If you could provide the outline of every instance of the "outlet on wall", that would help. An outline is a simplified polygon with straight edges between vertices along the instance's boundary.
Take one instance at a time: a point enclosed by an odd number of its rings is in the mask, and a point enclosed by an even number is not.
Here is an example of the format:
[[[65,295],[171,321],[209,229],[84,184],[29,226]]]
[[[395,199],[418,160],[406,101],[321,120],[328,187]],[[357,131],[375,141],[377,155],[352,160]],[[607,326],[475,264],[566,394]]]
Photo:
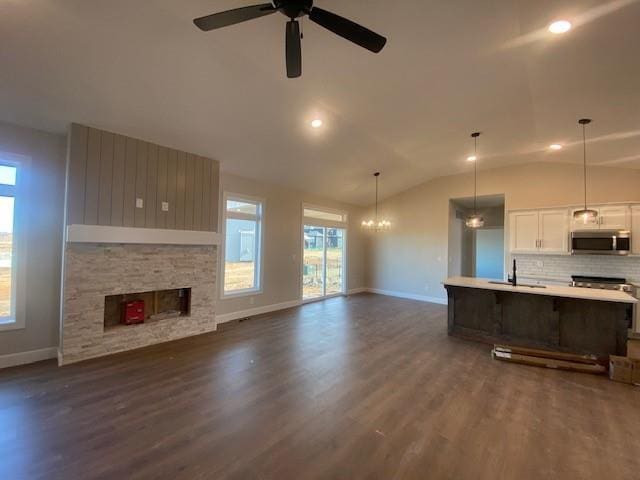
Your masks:
[[[136,208],[144,208],[144,202],[142,198],[136,198]]]
[[[250,305],[254,305],[255,301],[255,298],[254,297],[250,297],[249,300]]]
[[[544,266],[544,262],[541,260],[537,260],[536,262],[536,266],[539,268],[543,268]]]
[[[162,211],[166,212],[169,211],[169,203],[167,202],[163,202],[162,201],[161,206]]]

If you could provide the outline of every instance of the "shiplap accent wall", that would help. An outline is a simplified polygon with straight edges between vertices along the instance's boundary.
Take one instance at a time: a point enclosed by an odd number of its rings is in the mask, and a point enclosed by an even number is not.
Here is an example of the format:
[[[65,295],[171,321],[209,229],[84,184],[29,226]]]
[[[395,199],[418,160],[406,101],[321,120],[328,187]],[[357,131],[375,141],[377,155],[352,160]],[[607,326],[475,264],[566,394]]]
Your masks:
[[[68,142],[67,225],[77,224],[208,231],[216,231],[218,223],[219,165],[217,161],[125,136],[77,124],[71,124]],[[135,208],[138,197],[144,201],[144,208]],[[162,211],[162,202],[169,202],[169,211]]]

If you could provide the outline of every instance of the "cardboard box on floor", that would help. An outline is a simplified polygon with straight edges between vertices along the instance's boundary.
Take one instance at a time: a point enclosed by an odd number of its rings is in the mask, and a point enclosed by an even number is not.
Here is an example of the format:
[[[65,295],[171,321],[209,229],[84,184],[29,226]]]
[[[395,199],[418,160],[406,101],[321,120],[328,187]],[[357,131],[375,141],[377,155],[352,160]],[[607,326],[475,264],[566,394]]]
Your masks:
[[[610,356],[610,361],[609,376],[611,380],[629,384],[640,385],[640,339],[627,339],[627,357],[614,356]]]
[[[611,355],[610,357],[609,374],[609,378],[614,381],[631,384],[633,379],[633,369],[634,365],[632,361],[626,357]]]
[[[632,378],[631,382],[633,385],[640,386],[640,359],[631,359],[632,364],[633,362]]]
[[[640,360],[640,339],[627,339],[627,357],[633,359]]]

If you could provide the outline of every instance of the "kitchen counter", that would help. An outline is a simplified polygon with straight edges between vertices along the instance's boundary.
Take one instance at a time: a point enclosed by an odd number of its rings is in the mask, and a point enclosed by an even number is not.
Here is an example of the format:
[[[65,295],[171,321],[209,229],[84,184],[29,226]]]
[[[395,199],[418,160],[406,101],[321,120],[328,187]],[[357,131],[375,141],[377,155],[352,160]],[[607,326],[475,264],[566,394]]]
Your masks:
[[[554,285],[541,286],[521,284],[515,287],[509,284],[490,283],[488,279],[462,277],[450,277],[444,283],[448,298],[448,333],[462,338],[490,343],[502,343],[574,353],[595,355],[604,359],[611,355],[626,355],[626,340],[633,316],[633,307],[637,300],[625,292]]]
[[[580,299],[602,301],[633,304],[639,301],[629,294],[622,291],[583,288],[567,286],[548,285],[543,288],[537,284],[535,287],[528,286],[524,283],[517,286],[490,283],[489,279],[465,277],[450,277],[444,283],[445,286],[453,286],[503,291],[556,297]]]

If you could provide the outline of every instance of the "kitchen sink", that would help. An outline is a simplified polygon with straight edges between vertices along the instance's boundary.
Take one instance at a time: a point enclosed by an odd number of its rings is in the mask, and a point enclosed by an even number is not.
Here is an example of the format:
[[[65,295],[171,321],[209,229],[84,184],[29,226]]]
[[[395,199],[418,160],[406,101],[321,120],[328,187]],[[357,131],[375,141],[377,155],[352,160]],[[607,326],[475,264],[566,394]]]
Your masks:
[[[519,283],[516,285],[520,287],[537,288],[546,288],[546,286],[545,285],[525,284]],[[513,286],[510,282],[502,281],[491,281],[491,280],[487,282],[491,284],[492,284]]]

